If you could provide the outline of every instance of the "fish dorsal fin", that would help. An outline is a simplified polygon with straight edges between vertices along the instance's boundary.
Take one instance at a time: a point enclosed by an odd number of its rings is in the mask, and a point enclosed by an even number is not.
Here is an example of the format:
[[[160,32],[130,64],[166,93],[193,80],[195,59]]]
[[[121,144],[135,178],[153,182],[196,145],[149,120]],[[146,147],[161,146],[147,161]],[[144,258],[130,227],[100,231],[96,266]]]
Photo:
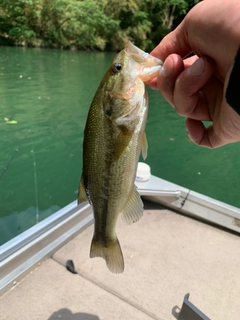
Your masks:
[[[86,192],[85,184],[84,183],[84,179],[83,175],[82,175],[79,186],[78,195],[78,204],[80,204],[84,202],[89,202],[91,204]]]
[[[136,187],[134,187],[134,189],[126,205],[122,211],[121,214],[122,218],[127,224],[131,224],[138,221],[142,216],[143,214],[143,204],[140,196],[136,189]]]
[[[145,131],[142,136],[141,146],[142,152],[142,156],[144,160],[148,157],[147,156],[148,144],[147,139]]]

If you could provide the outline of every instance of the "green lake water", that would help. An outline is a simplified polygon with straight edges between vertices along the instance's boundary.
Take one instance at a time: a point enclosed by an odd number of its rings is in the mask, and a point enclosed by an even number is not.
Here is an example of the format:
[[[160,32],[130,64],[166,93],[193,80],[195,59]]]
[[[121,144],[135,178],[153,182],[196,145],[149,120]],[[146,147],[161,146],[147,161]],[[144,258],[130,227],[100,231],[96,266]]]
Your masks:
[[[89,106],[99,83],[113,57],[113,53],[96,53],[52,50],[0,47],[0,210],[0,245],[42,220],[66,205],[76,199],[79,180],[81,175],[83,130]],[[239,186],[240,176],[239,162],[240,144],[229,145],[215,150],[211,150],[198,147],[189,141],[185,128],[184,119],[175,114],[174,110],[167,104],[158,92],[149,90],[149,115],[146,129],[149,148],[146,162],[151,166],[152,174],[240,208]],[[17,121],[16,125],[7,123],[4,118]]]

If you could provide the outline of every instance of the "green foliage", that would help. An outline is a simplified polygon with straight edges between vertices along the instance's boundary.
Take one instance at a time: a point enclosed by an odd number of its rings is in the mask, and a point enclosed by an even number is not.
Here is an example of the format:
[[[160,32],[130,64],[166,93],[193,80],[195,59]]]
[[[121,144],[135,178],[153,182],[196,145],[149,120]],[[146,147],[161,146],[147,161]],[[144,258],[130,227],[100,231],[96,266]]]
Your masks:
[[[120,50],[129,39],[145,50],[149,50],[182,19],[191,6],[198,2],[197,0],[83,0],[0,0],[0,38],[5,39],[10,39],[15,45],[38,46],[44,46],[56,48],[69,48],[97,50]]]

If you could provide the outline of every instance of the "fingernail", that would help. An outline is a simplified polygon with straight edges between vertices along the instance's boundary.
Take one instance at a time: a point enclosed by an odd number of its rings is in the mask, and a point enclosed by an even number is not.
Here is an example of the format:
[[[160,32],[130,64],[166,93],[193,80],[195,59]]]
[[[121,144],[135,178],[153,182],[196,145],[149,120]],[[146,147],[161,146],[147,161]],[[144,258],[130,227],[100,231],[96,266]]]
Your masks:
[[[170,76],[172,72],[171,73],[171,69],[170,71],[167,67],[166,69],[164,66],[161,68],[161,72],[160,73],[162,77],[166,77]]]
[[[187,70],[188,75],[194,76],[198,76],[202,74],[203,74],[204,68],[204,62],[202,58],[200,58],[194,62]]]
[[[172,74],[173,68],[173,62],[171,58],[168,58],[167,61],[166,61],[161,69],[160,73],[162,77],[168,77]]]

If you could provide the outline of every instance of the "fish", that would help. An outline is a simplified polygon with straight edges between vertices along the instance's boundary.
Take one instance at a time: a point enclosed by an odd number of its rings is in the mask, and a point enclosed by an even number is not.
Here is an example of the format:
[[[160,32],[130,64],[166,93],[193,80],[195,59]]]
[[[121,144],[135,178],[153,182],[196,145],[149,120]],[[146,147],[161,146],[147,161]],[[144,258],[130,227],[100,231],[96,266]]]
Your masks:
[[[139,221],[143,214],[143,203],[134,183],[136,175],[138,161],[141,151],[144,159],[146,159],[148,146],[145,131],[148,108],[148,97],[144,83],[157,76],[162,65],[162,61],[141,50],[129,41],[124,49],[114,57],[93,98],[88,114],[84,131],[83,148],[83,165],[78,194],[78,204],[88,201],[93,206],[94,222],[94,232],[90,250],[90,258],[99,257],[105,259],[108,269],[114,273],[122,273],[124,269],[124,260],[120,244],[115,231],[117,220],[120,215],[127,224]]]

